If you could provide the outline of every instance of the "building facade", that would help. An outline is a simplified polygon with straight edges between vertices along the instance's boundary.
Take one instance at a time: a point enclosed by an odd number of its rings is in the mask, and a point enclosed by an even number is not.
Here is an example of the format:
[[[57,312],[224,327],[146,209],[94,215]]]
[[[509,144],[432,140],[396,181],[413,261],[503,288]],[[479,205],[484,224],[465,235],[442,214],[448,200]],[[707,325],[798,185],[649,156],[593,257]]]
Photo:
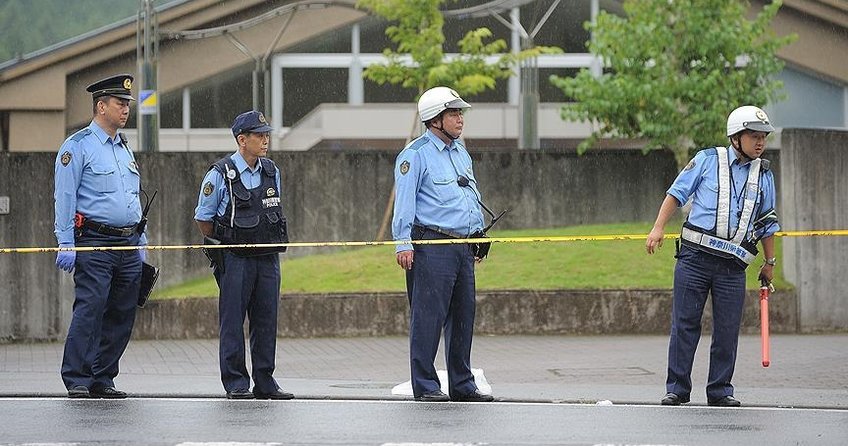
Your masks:
[[[272,148],[287,150],[330,149],[345,147],[398,147],[415,130],[414,91],[362,79],[362,69],[382,60],[381,50],[392,45],[384,34],[386,23],[356,8],[354,1],[175,0],[157,7],[159,30],[158,84],[159,148],[164,151],[203,150],[229,150],[232,145],[228,129],[232,116],[253,107],[264,110],[276,129]],[[67,135],[90,121],[90,100],[83,89],[88,83],[115,72],[136,72],[136,21],[134,17],[0,65],[0,151],[54,150]],[[538,135],[543,145],[574,145],[591,132],[590,124],[561,121],[558,108],[568,99],[546,79],[552,74],[569,75],[583,68],[600,69],[597,61],[584,48],[591,36],[582,25],[600,10],[622,13],[620,0],[517,0],[467,1],[453,2],[445,13],[446,54],[457,52],[456,42],[469,30],[484,26],[515,49],[520,46],[521,30],[538,29],[533,43],[561,47],[565,53],[538,58],[539,90]],[[800,38],[777,54],[787,63],[779,78],[784,82],[786,99],[765,107],[775,122],[800,127],[848,128],[848,5],[838,0],[786,0],[772,26],[778,35],[795,32]],[[513,76],[492,90],[469,99],[476,107],[468,116],[469,129],[465,136],[494,146],[514,146],[519,132],[519,76]],[[138,113],[134,110],[126,133],[134,140]],[[752,1],[752,12],[762,7],[762,2]]]

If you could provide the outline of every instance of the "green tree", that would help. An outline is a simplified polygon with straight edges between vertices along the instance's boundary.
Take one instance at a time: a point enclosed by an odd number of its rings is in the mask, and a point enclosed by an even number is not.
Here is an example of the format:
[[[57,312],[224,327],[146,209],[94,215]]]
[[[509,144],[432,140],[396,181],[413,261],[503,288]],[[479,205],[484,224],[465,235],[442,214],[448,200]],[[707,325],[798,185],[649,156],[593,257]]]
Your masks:
[[[645,152],[655,149],[666,149],[674,152],[679,167],[685,166],[695,148],[712,146],[725,139],[726,117],[733,108],[747,104],[762,106],[772,99],[778,99],[782,83],[773,77],[783,68],[783,62],[775,56],[777,50],[795,39],[794,34],[778,38],[767,28],[783,2],[778,0],[766,5],[752,21],[745,18],[749,2],[736,0],[626,0],[623,4],[626,18],[601,11],[594,26],[588,22],[585,27],[593,33],[595,39],[588,45],[591,52],[602,59],[606,73],[594,78],[589,70],[583,69],[574,77],[551,76],[551,81],[575,101],[564,106],[561,113],[564,120],[595,121],[597,128],[578,148],[581,154],[602,137],[644,138],[647,142]]]
[[[133,16],[138,8],[138,0],[63,0],[0,0],[0,62],[37,50],[73,37]]]
[[[388,60],[385,64],[373,64],[363,72],[366,78],[381,85],[385,83],[416,89],[419,95],[430,87],[442,85],[451,87],[463,96],[471,96],[495,87],[497,80],[509,77],[515,64],[522,59],[544,53],[562,52],[558,48],[538,46],[515,53],[506,52],[507,44],[503,39],[491,40],[493,34],[488,28],[479,28],[468,32],[458,43],[460,54],[457,58],[445,61],[443,49],[445,39],[443,31],[444,18],[439,8],[447,0],[359,0],[357,6],[396,24],[387,27],[386,35],[397,45],[396,49],[386,49],[382,52]],[[486,57],[501,54],[496,63],[487,63]]]
[[[460,56],[446,62],[443,49],[445,39],[443,31],[444,18],[439,8],[446,0],[359,0],[357,6],[396,24],[387,27],[386,34],[397,46],[395,50],[388,48],[382,52],[387,59],[387,63],[370,65],[364,72],[364,77],[381,85],[385,83],[416,89],[418,96],[429,88],[436,86],[447,86],[453,88],[463,97],[471,96],[495,87],[497,80],[509,77],[513,73],[512,68],[521,60],[541,54],[561,52],[560,48],[539,46],[525,49],[517,53],[502,53],[507,50],[507,43],[501,39],[490,41],[493,32],[486,28],[479,28],[468,32],[458,43]],[[393,204],[394,187],[390,194],[381,224],[376,239],[382,240],[390,221]],[[486,58],[501,53],[496,63],[487,63]],[[410,140],[419,123],[416,118],[410,132]]]

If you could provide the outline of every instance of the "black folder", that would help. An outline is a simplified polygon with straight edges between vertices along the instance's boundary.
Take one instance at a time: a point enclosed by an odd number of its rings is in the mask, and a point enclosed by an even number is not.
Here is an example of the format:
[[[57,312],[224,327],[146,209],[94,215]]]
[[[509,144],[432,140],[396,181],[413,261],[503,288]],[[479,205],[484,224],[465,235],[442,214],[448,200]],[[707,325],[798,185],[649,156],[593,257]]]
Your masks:
[[[157,268],[148,263],[144,262],[142,264],[142,274],[137,305],[139,308],[143,308],[147,302],[154,286],[158,278],[160,272],[159,268]]]

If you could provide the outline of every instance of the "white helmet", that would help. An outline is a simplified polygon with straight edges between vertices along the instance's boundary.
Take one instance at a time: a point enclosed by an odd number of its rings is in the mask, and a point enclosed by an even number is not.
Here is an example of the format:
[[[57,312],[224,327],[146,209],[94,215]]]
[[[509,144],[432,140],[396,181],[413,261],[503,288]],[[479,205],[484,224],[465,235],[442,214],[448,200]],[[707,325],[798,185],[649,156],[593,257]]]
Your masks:
[[[775,131],[774,127],[770,124],[770,120],[764,111],[758,107],[749,105],[739,107],[732,111],[728,117],[727,122],[727,131],[726,136],[731,136],[736,134],[743,130],[748,130],[764,132],[771,132]]]
[[[426,122],[437,116],[446,109],[467,109],[472,107],[460,97],[457,92],[450,88],[446,87],[433,87],[422,94],[418,102],[418,112],[422,122]]]

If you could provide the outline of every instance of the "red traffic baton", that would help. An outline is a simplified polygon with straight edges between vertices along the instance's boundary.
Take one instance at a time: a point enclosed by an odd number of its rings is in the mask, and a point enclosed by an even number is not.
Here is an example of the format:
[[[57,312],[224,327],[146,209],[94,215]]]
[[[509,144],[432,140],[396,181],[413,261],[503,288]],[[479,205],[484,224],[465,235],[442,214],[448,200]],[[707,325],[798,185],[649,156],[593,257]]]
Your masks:
[[[770,363],[769,346],[769,325],[768,302],[770,293],[773,289],[773,285],[765,280],[761,280],[760,295],[760,308],[761,330],[761,345],[762,367],[769,367]]]

